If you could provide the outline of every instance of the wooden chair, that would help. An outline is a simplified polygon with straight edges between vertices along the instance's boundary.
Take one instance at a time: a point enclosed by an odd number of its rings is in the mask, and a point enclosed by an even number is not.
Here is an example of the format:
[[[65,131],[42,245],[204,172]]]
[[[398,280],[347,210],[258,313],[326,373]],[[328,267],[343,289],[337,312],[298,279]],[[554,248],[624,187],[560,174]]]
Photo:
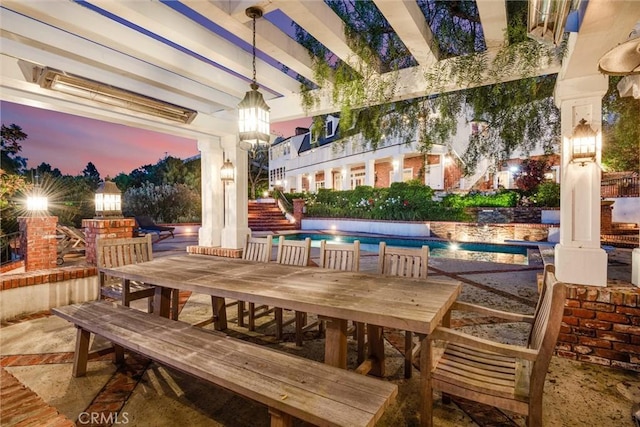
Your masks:
[[[102,238],[97,240],[97,266],[109,268],[150,261],[153,259],[152,244],[152,238],[149,234],[141,237],[108,239],[110,238]],[[139,299],[148,298],[148,312],[153,312],[153,299],[155,291],[154,286],[139,282],[126,280],[123,287],[121,279],[108,276],[101,272],[99,275],[100,295],[118,300],[125,306],[130,306],[130,302]],[[172,319],[177,320],[178,316],[178,301],[179,297],[178,290],[172,291],[171,313]]]
[[[416,248],[387,247],[386,242],[380,242],[379,248],[378,273],[387,276],[395,276],[426,279],[428,271],[429,246],[424,246]],[[417,345],[414,352],[413,335],[411,331],[405,331],[405,378],[410,378],[412,374],[413,363],[413,359],[419,348]]]
[[[311,244],[311,239],[307,237],[304,241],[286,240],[283,235],[279,237],[277,256],[276,262],[280,264],[302,266],[306,266],[309,264]],[[276,330],[276,339],[282,339],[284,325],[285,326],[289,324],[295,322],[296,334],[296,346],[302,346],[302,337],[303,329],[306,324],[306,313],[296,311],[294,319],[284,322],[282,308],[275,308]]]
[[[271,261],[271,257],[273,244],[271,234],[263,238],[252,237],[248,234],[247,236],[243,253],[243,259],[248,260],[267,263]],[[238,301],[238,326],[244,326],[244,318],[245,314],[248,314],[248,328],[251,332],[255,330],[255,318],[265,315],[272,311],[266,306],[255,307],[255,303],[249,303],[248,308],[248,312],[244,312],[244,301]],[[261,310],[258,314],[257,310]]]
[[[562,320],[566,295],[566,285],[556,280],[553,265],[548,265],[545,269],[542,292],[534,315],[524,315],[499,311],[463,303],[456,303],[452,309],[473,311],[492,316],[498,316],[514,322],[526,322],[532,325],[526,347],[510,345],[479,338],[445,327],[438,327],[428,339],[433,340],[444,340],[446,344],[444,354],[437,362],[431,372],[425,379],[427,404],[428,409],[432,404],[432,388],[439,389],[446,395],[454,395],[521,414],[527,415],[527,426],[542,426],[542,411],[543,391],[546,373],[556,344]]]

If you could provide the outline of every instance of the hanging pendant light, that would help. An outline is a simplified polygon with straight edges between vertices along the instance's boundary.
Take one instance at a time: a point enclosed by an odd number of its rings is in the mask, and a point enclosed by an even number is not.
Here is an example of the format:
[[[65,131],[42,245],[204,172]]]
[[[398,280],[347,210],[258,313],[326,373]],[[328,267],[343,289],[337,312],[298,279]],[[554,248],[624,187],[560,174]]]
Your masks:
[[[253,20],[253,80],[250,86],[251,90],[246,93],[244,98],[238,106],[239,110],[239,138],[242,146],[250,144],[252,149],[261,144],[268,144],[270,141],[269,107],[264,100],[262,95],[258,90],[259,86],[256,80],[256,18],[263,17],[263,11],[258,7],[250,7],[245,10],[247,16]]]

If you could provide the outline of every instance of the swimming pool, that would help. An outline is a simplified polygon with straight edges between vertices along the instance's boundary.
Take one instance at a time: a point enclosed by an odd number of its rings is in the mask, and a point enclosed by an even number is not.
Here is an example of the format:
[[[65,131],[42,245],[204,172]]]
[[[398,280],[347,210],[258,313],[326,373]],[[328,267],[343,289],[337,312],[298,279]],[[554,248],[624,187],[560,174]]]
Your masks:
[[[320,247],[320,240],[325,240],[329,243],[351,243],[356,240],[360,241],[362,251],[378,252],[379,243],[384,240],[389,246],[412,247],[420,247],[426,244],[430,249],[430,256],[436,257],[516,264],[529,264],[527,255],[529,247],[517,245],[484,243],[454,242],[428,239],[376,236],[363,236],[340,234],[298,233],[294,234],[284,235],[285,239],[296,240],[303,240],[308,237],[312,239],[312,247]]]

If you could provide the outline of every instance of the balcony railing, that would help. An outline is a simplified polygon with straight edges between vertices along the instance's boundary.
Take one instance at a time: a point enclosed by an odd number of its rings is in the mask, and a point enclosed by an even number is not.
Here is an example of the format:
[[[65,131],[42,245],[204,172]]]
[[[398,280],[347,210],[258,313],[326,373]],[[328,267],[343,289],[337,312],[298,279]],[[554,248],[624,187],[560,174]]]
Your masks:
[[[606,198],[633,197],[640,197],[640,178],[636,176],[629,177],[610,179],[603,179],[601,183],[601,197]]]
[[[21,232],[15,232],[7,234],[0,235],[0,265],[4,265],[12,262],[21,260],[23,256],[20,247],[20,240]]]

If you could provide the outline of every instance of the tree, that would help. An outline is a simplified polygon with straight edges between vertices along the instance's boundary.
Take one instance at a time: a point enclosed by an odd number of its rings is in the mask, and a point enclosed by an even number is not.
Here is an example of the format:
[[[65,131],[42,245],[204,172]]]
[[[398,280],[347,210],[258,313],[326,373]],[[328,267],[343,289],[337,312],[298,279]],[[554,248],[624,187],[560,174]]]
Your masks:
[[[249,166],[248,170],[249,190],[249,199],[255,199],[261,188],[262,187],[267,187],[268,183],[268,177],[269,153],[268,146],[264,145],[260,145],[249,152]]]
[[[28,136],[22,130],[20,126],[13,124],[5,127],[4,123],[1,127],[0,150],[1,153],[0,164],[3,170],[7,173],[12,174],[21,173],[26,166],[27,159],[18,155],[22,148],[19,142],[26,140]]]
[[[88,162],[87,166],[85,168],[82,172],[82,175],[88,182],[92,187],[95,192],[99,184],[101,179],[100,174],[95,166],[92,162]]]
[[[537,189],[540,184],[545,181],[545,173],[550,172],[550,168],[547,158],[541,159],[524,159],[517,173],[514,173],[515,183],[516,187],[522,190],[527,194],[530,194]]]
[[[609,77],[609,89],[603,100],[603,146],[602,161],[605,168],[610,171],[638,171],[640,167],[640,99],[635,99],[631,97],[620,97],[617,88],[620,77]]]

